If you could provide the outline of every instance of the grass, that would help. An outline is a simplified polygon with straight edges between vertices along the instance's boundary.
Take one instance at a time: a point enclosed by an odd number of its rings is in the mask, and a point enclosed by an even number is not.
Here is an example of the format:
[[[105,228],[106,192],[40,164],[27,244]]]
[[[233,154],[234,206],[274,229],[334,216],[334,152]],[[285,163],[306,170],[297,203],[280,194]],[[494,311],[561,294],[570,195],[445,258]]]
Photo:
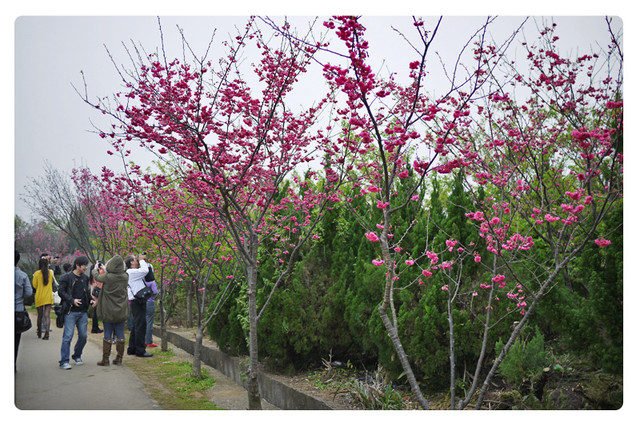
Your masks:
[[[207,391],[215,385],[215,379],[209,376],[205,369],[202,370],[202,378],[192,377],[192,363],[179,360],[171,349],[165,352],[160,351],[159,347],[147,350],[155,355],[151,358],[145,358],[125,357],[125,363],[143,383],[153,399],[164,409],[187,410],[212,410],[221,409],[208,400]]]
[[[160,405],[164,409],[191,410],[211,410],[219,408],[208,400],[207,391],[215,385],[215,379],[208,376],[204,369],[201,380],[192,376],[192,364],[188,362],[175,360],[175,355],[172,350],[164,352],[153,349],[154,357],[142,359],[131,358],[127,359],[126,363],[147,387],[153,397]]]

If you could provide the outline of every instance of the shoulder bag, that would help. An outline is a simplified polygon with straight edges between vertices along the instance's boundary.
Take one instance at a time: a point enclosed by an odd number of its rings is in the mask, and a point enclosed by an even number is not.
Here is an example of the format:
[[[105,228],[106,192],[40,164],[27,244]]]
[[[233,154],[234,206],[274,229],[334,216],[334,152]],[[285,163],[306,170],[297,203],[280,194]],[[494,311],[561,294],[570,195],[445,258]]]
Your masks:
[[[15,333],[20,334],[25,332],[30,329],[32,325],[28,312],[26,311],[19,311],[15,312]]]

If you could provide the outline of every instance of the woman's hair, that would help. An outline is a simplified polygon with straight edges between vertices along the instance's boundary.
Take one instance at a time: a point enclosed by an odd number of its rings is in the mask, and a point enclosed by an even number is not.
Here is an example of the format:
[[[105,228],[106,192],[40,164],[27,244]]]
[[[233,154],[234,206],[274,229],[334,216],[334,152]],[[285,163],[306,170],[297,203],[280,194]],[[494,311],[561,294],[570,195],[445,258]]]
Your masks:
[[[92,271],[95,267],[95,263],[94,265],[90,265],[88,269],[89,273],[89,281],[90,285],[93,285],[95,281],[94,277],[93,276]]]
[[[44,286],[48,285],[49,279],[49,263],[47,259],[43,257],[41,257],[38,264],[38,267],[42,274],[43,282]]]

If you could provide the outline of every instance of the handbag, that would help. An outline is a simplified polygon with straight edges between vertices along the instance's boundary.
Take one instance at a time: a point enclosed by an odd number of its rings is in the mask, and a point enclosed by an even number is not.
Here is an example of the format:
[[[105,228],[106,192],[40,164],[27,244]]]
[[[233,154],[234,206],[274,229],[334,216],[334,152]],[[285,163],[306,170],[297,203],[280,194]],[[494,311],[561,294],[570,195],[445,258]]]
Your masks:
[[[31,328],[32,324],[29,316],[27,310],[23,311],[19,311],[15,312],[15,333],[20,334],[25,332]]]
[[[64,301],[62,301],[61,304],[57,305],[54,306],[54,311],[56,315],[56,327],[61,328],[65,327],[64,326],[65,315],[69,313],[72,305]]]
[[[102,289],[97,286],[95,286],[92,291],[91,294],[93,297],[98,298],[99,298],[100,292],[101,290]]]
[[[61,302],[61,298],[56,290],[54,293],[53,291],[53,297],[54,305],[59,305]]]
[[[134,296],[137,300],[141,301],[145,301],[153,295],[153,292],[151,288],[147,286],[145,286],[137,292]]]

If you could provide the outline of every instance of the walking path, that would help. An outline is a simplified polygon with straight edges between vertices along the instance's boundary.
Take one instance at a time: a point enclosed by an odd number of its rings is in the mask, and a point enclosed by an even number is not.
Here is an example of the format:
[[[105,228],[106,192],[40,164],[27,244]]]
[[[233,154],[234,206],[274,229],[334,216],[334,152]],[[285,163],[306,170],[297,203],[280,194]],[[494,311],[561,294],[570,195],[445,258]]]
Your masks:
[[[150,396],[143,384],[127,365],[127,360],[133,358],[125,353],[123,365],[103,367],[97,366],[96,362],[102,358],[102,334],[89,334],[88,340],[83,352],[82,358],[85,364],[77,367],[71,360],[72,370],[59,369],[60,349],[62,338],[62,329],[56,328],[53,323],[49,341],[38,339],[34,327],[22,335],[15,376],[15,408],[23,410],[151,410],[162,409]],[[220,408],[234,410],[245,410],[248,406],[247,391],[216,369],[206,367],[216,382],[209,399]],[[194,357],[170,343],[170,347],[176,355],[191,362]],[[277,409],[276,407],[263,400],[263,409]],[[77,330],[71,345],[71,353],[77,338]],[[116,355],[113,348],[111,360]]]
[[[72,370],[63,370],[59,368],[60,350],[62,339],[62,330],[53,326],[49,341],[38,339],[34,327],[22,335],[18,356],[17,369],[15,376],[15,406],[19,409],[62,409],[66,410],[93,409],[105,410],[110,409],[131,409],[142,410],[161,409],[151,398],[140,381],[126,365],[103,367],[97,366],[96,362],[102,358],[101,348],[89,339],[82,354],[85,365],[77,366],[71,360]],[[71,352],[77,338],[77,330],[71,345]]]

